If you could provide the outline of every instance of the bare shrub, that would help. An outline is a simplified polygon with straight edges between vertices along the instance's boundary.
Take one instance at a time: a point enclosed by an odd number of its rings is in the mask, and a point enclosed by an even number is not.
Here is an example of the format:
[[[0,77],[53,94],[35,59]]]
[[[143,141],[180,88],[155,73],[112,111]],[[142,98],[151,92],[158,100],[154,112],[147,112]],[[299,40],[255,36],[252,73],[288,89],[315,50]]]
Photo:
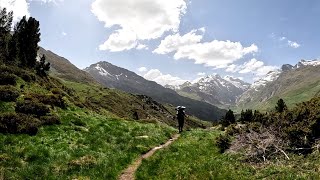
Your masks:
[[[255,162],[264,162],[273,159],[274,157],[278,157],[283,156],[288,160],[289,158],[285,151],[287,144],[283,139],[279,138],[278,132],[270,128],[266,128],[261,126],[258,132],[251,129],[247,130],[250,132],[244,132],[238,135],[231,145],[229,152],[240,152],[245,156],[247,160]]]

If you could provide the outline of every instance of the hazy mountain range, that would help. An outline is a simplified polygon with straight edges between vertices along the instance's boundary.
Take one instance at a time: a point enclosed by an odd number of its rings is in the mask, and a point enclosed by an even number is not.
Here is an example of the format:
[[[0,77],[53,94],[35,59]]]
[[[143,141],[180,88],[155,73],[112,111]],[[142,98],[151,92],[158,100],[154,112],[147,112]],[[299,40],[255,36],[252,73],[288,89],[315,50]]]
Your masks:
[[[214,74],[203,77],[194,82],[186,82],[179,86],[171,86],[167,85],[163,87],[155,82],[147,80],[133,72],[106,62],[99,62],[91,65],[83,70],[79,69],[64,58],[57,55],[50,51],[45,50],[41,48],[39,52],[46,55],[49,62],[51,62],[53,71],[57,76],[74,81],[83,82],[99,83],[107,87],[116,89],[135,94],[141,94],[149,96],[158,102],[171,104],[175,106],[178,105],[183,105],[187,106],[190,113],[202,119],[207,120],[218,119],[223,115],[225,111],[219,108],[225,109],[230,108],[238,110],[249,108],[256,109],[267,109],[272,108],[277,99],[282,98],[286,101],[289,106],[299,102],[308,100],[313,97],[320,94],[320,60],[300,60],[296,65],[285,64],[279,69],[274,71],[270,71],[266,76],[251,84],[230,76],[222,77],[218,74]]]

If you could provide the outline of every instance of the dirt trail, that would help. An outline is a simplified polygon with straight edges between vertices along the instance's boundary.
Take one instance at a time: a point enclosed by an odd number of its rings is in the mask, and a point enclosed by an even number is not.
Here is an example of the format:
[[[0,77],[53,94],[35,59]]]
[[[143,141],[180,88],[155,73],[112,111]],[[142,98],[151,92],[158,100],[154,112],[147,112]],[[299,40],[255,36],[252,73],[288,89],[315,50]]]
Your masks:
[[[161,145],[157,147],[155,147],[145,154],[143,155],[133,163],[126,169],[124,170],[119,178],[119,180],[134,180],[135,178],[135,173],[138,168],[140,165],[143,159],[145,159],[151,156],[158,150],[164,148],[168,146],[173,142],[179,138],[180,134],[175,134],[173,137],[164,144]]]

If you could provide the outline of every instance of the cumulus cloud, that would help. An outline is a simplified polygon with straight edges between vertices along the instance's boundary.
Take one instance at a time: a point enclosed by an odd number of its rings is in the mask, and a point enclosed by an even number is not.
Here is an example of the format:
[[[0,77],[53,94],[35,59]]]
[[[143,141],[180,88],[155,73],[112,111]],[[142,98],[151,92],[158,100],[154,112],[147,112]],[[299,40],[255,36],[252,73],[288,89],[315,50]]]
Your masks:
[[[186,82],[186,80],[184,80],[178,77],[173,76],[169,74],[163,74],[160,70],[156,69],[152,69],[148,71],[143,77],[148,80],[157,82],[159,84],[163,86],[166,85],[172,85],[177,86],[175,85],[180,85]]]
[[[92,13],[97,17],[99,21],[104,22],[106,28],[114,27],[119,27],[109,36],[104,44],[100,46],[100,50],[121,51],[136,48],[140,40],[147,40],[156,39],[162,36],[164,32],[171,31],[176,32],[179,28],[181,16],[186,12],[187,5],[185,0],[172,0],[168,1],[160,0],[137,0],[133,1],[121,0],[95,0],[92,4]]]
[[[145,49],[146,50],[150,49],[146,46],[148,45],[142,44],[138,44],[136,48],[136,49],[141,50]]]
[[[24,16],[26,16],[25,15],[29,17],[30,15],[28,8],[28,4],[26,0],[0,0],[0,7],[3,8],[7,8],[7,11],[13,11],[14,14],[13,21],[16,22]]]
[[[237,72],[241,74],[246,74],[251,73],[255,75],[256,76],[260,77],[265,75],[269,72],[278,69],[278,67],[276,66],[270,66],[263,64],[265,63],[254,58],[250,60],[241,65],[237,65],[233,64],[227,67],[226,70],[228,72],[233,72],[233,73]]]
[[[285,42],[287,46],[288,46],[295,49],[300,47],[302,45],[297,42],[290,40],[286,37],[285,36],[279,37],[277,37],[277,35],[273,33],[270,35],[271,38],[275,40],[283,43]]]
[[[153,52],[159,54],[166,54],[171,52],[175,52],[174,57],[175,60],[183,59],[187,59],[192,60],[197,64],[203,64],[212,67],[223,68],[232,63],[242,58],[248,54],[252,54],[258,52],[258,47],[254,44],[250,45],[252,46],[245,47],[239,42],[226,41],[222,41],[214,40],[210,42],[201,42],[203,35],[198,32],[204,32],[203,28],[197,30],[193,30],[190,32],[182,36],[179,34],[171,35],[167,36]]]
[[[292,41],[288,40],[288,45],[293,48],[295,48],[295,49],[300,47],[301,45],[299,43]]]
[[[201,28],[197,30],[192,30],[192,31],[182,36],[179,33],[172,35],[167,36],[164,40],[163,39],[157,49],[154,50],[153,53],[162,54],[166,54],[171,52],[176,51],[185,46],[192,45],[198,43],[202,40],[203,36],[202,34],[197,34],[200,32],[204,33],[205,29],[203,28]]]
[[[145,67],[141,67],[139,68],[138,69],[139,72],[145,72],[149,70]]]

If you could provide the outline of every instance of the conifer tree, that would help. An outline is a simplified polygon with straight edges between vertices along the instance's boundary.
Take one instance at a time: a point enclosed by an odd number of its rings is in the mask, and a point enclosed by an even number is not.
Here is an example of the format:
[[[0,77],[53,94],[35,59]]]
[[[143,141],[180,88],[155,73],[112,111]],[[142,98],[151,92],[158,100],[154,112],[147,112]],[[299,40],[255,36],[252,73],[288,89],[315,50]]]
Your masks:
[[[17,25],[15,29],[15,34],[17,38],[18,53],[19,55],[18,56],[20,61],[20,65],[24,67],[34,68],[36,64],[36,61],[37,53],[39,49],[38,43],[40,42],[40,32],[39,23],[35,18],[31,17],[27,20],[25,15]]]
[[[283,99],[279,99],[275,108],[277,112],[281,113],[286,110],[287,110],[287,107]]]
[[[7,60],[8,54],[8,50],[9,52],[8,46],[10,39],[10,32],[12,24],[13,16],[13,12],[7,12],[6,8],[2,8],[4,9],[0,9],[0,62],[4,62]]]
[[[36,62],[36,70],[38,75],[43,76],[47,76],[47,73],[50,69],[50,64],[48,61],[47,63],[45,62],[46,58],[45,55],[42,55],[42,56],[39,62]]]

